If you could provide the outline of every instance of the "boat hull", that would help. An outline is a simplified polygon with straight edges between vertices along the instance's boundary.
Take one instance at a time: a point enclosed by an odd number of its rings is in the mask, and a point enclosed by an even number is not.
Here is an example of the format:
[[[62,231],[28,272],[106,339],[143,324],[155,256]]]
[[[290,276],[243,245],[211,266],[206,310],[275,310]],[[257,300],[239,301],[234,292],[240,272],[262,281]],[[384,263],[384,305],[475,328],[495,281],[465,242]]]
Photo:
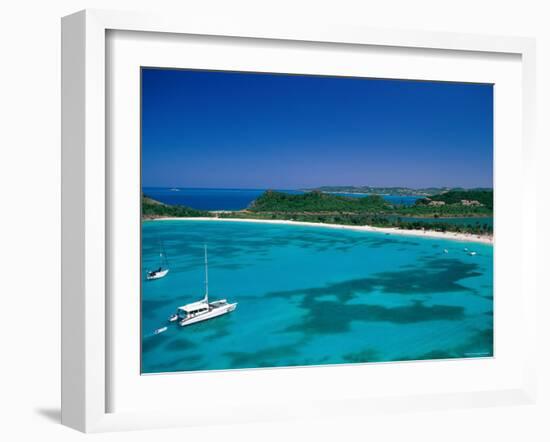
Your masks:
[[[159,279],[164,277],[168,274],[169,270],[170,269],[166,269],[159,272],[155,273],[155,275],[147,275],[147,280],[152,280]]]
[[[233,303],[231,304],[227,304],[217,307],[216,307],[209,311],[205,313],[191,318],[187,318],[179,321],[179,325],[183,327],[215,318],[233,311],[236,309],[237,303]]]

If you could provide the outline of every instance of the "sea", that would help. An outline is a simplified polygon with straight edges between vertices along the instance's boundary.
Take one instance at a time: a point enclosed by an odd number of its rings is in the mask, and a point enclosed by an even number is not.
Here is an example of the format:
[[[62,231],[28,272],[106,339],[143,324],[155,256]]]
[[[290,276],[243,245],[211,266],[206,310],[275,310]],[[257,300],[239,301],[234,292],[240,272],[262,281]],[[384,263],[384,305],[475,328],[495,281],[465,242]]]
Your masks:
[[[148,196],[163,203],[173,205],[181,205],[201,210],[241,210],[246,208],[267,189],[234,189],[184,188],[143,187],[143,193]],[[394,204],[413,205],[415,201],[422,197],[416,196],[383,195],[383,197],[388,201]],[[340,193],[334,193],[337,195],[351,197],[364,197],[368,194]],[[300,194],[304,191],[287,189],[274,189],[282,192],[293,194]]]
[[[487,244],[313,226],[214,220],[160,220],[142,222],[142,374],[156,373],[348,364],[437,359],[491,357],[493,353],[493,247]],[[224,299],[239,303],[235,312],[184,328],[167,320],[177,307],[201,299],[204,294],[204,244],[208,246],[210,300]],[[145,281],[146,271],[158,267],[160,243],[167,254],[170,272],[164,279]],[[155,329],[168,327],[164,333],[154,334]]]

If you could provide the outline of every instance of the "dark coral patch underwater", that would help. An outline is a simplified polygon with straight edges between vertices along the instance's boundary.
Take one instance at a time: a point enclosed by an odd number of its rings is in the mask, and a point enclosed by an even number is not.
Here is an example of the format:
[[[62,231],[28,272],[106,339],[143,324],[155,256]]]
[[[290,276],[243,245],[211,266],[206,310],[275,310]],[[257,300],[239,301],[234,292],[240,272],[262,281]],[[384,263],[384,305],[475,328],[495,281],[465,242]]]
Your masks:
[[[327,295],[335,295],[341,302],[345,302],[360,294],[367,294],[375,290],[387,293],[402,294],[408,295],[466,291],[467,292],[474,292],[474,290],[459,283],[460,280],[481,275],[476,270],[479,266],[474,263],[466,263],[456,259],[429,259],[425,265],[408,266],[403,270],[378,273],[368,277],[344,281],[325,285],[326,286],[303,288],[269,293],[269,295],[284,297],[298,295],[304,295],[308,298],[315,298]]]
[[[464,308],[460,306],[437,305],[427,306],[418,301],[409,306],[387,307],[377,305],[351,304],[324,301],[320,302],[311,299],[305,301],[302,306],[307,310],[304,318],[298,323],[290,326],[283,331],[290,332],[299,331],[312,334],[338,333],[349,332],[351,321],[376,322],[388,322],[400,324],[430,321],[450,320],[455,321],[464,318]]]

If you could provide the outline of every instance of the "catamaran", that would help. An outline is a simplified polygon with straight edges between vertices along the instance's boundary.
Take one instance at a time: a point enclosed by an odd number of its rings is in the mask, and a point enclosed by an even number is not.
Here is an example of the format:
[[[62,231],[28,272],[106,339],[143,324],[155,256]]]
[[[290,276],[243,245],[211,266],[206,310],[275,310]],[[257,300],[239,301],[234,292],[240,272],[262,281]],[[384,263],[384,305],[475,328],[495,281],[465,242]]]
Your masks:
[[[160,263],[158,268],[154,270],[148,271],[146,276],[147,280],[152,280],[159,279],[164,277],[168,274],[169,270],[168,265],[168,259],[165,250],[160,242]]]
[[[233,311],[237,308],[237,303],[230,303],[225,299],[209,302],[208,283],[208,269],[207,248],[206,244],[204,248],[205,268],[205,293],[204,298],[199,301],[187,304],[178,308],[176,313],[169,318],[170,322],[178,321],[180,326],[187,326],[199,322],[214,318]]]

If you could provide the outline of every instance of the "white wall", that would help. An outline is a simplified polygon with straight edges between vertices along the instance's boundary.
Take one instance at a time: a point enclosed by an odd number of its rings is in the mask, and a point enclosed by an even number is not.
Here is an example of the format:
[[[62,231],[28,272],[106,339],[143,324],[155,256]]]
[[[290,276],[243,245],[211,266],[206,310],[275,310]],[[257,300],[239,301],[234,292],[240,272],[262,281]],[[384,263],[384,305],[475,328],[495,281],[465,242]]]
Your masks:
[[[539,112],[539,146],[550,146],[547,125],[550,120],[550,39],[549,14],[543,1],[526,0],[513,2],[472,0],[453,2],[438,0],[353,1],[341,0],[331,2],[286,0],[256,1],[237,0],[192,2],[157,0],[150,2],[139,0],[70,0],[44,1],[22,0],[3,4],[0,10],[1,55],[0,84],[0,189],[1,194],[0,265],[1,272],[0,349],[0,434],[3,440],[42,438],[57,440],[79,440],[86,437],[59,425],[59,327],[60,293],[59,211],[60,197],[60,17],[85,7],[136,10],[161,10],[165,8],[180,14],[246,15],[251,19],[268,16],[274,21],[333,22],[388,28],[401,28],[534,36],[538,38]],[[544,298],[541,302],[540,338],[541,398],[536,406],[368,417],[362,422],[355,420],[269,424],[202,429],[112,434],[95,436],[96,440],[149,440],[153,438],[193,438],[202,440],[277,440],[295,432],[291,440],[367,439],[380,440],[549,440],[550,390],[548,379],[550,372],[547,311],[550,304]],[[540,187],[550,191],[547,169],[550,157],[542,148],[538,163]],[[550,250],[547,236],[539,225],[540,241],[539,258],[541,282],[547,295],[549,284],[542,281],[544,250]],[[546,218],[549,209],[542,207],[541,214]]]

